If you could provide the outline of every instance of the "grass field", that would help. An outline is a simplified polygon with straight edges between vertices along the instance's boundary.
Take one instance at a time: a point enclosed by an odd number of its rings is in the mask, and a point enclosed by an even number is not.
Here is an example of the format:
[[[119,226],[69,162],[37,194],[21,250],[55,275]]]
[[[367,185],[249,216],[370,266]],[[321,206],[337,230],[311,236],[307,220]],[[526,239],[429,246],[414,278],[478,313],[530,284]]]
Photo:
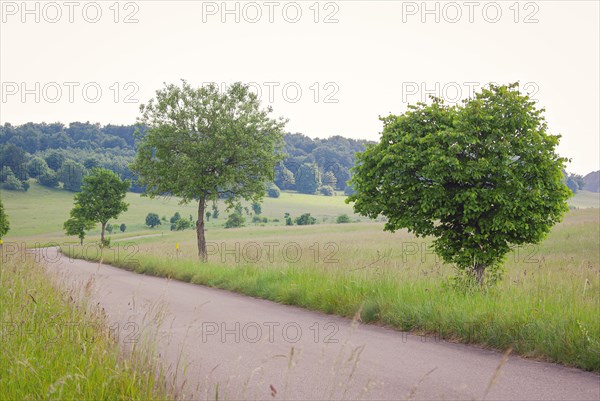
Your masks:
[[[229,230],[222,227],[226,214],[221,206],[221,218],[208,222],[209,264],[198,264],[195,231],[169,232],[166,225],[152,231],[143,226],[145,215],[152,212],[169,217],[177,210],[184,216],[195,213],[195,205],[179,206],[176,200],[152,200],[128,193],[130,210],[117,221],[128,225],[126,234],[112,235],[113,239],[126,238],[101,255],[104,261],[142,273],[170,277],[185,281],[218,287],[276,301],[351,317],[360,309],[362,321],[386,325],[404,330],[431,333],[455,341],[480,344],[503,350],[510,347],[522,355],[545,359],[594,371],[600,371],[600,325],[597,318],[600,304],[600,209],[590,209],[598,195],[582,191],[569,201],[574,207],[541,245],[517,248],[505,259],[506,275],[500,285],[486,292],[457,290],[451,286],[452,267],[439,262],[431,251],[430,241],[415,238],[403,230],[394,234],[382,232],[383,224],[353,217],[361,222],[334,224],[334,218],[343,213],[351,214],[351,206],[344,204],[344,197],[327,197],[285,193],[278,199],[265,199],[263,214],[281,221]],[[30,193],[2,193],[3,198],[13,229],[6,239],[74,241],[61,234],[61,226],[72,204],[72,194],[59,191],[49,191],[33,184]],[[92,233],[85,247],[63,247],[64,252],[94,260],[100,260],[97,247],[93,243],[98,237]],[[308,212],[319,218],[319,225],[286,227],[282,220],[285,211],[295,216]],[[159,235],[125,241],[127,236],[149,235]]]
[[[49,189],[33,182],[28,192],[21,192],[0,190],[0,196],[11,222],[11,230],[6,240],[18,242],[25,242],[34,246],[36,242],[42,243],[74,241],[78,238],[65,236],[63,230],[63,222],[69,218],[69,212],[73,205],[73,193],[58,189]],[[265,198],[262,206],[263,212],[262,216],[272,219],[279,219],[280,223],[272,222],[268,225],[284,225],[283,217],[286,212],[294,216],[309,212],[323,223],[324,219],[332,221],[340,214],[347,214],[358,220],[365,221],[368,220],[353,214],[351,205],[345,204],[345,196],[328,197],[307,195],[283,191],[280,198]],[[163,232],[168,233],[170,224],[166,222],[152,230],[145,226],[145,218],[148,213],[153,212],[168,219],[177,211],[186,219],[192,214],[194,221],[197,217],[197,204],[180,205],[178,198],[164,198],[150,199],[139,194],[127,193],[126,202],[130,205],[128,210],[111,224],[126,224],[128,230],[123,234],[113,232],[113,238],[153,234]],[[216,220],[212,219],[207,223],[208,230],[222,228],[228,214],[223,203],[219,202],[220,217]],[[89,233],[90,240],[99,237],[99,225]],[[247,218],[249,225],[251,218]]]
[[[110,330],[101,317],[92,309],[72,300],[78,297],[71,291],[54,287],[42,266],[33,262],[32,258],[10,257],[1,252],[2,263],[0,274],[0,316],[2,323],[0,338],[3,347],[0,356],[0,399],[9,400],[60,399],[77,400],[130,400],[173,399],[166,390],[165,381],[158,366],[147,358],[152,354],[131,353],[124,355],[118,351],[115,327]]]

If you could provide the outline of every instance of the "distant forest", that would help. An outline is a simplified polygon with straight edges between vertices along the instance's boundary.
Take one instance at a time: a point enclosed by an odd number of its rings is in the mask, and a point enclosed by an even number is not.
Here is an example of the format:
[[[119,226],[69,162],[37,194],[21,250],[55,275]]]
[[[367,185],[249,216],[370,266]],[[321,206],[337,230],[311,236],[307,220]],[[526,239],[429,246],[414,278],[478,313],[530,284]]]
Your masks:
[[[60,123],[27,123],[16,127],[8,123],[0,127],[0,187],[10,190],[28,190],[28,179],[34,179],[41,184],[50,187],[61,187],[67,190],[78,191],[83,177],[93,167],[107,168],[132,181],[131,192],[143,192],[143,188],[138,184],[137,179],[128,166],[135,156],[135,133],[137,129],[142,136],[145,128],[135,125],[108,125],[74,122],[67,125]],[[364,150],[369,141],[352,139],[336,136],[325,139],[313,139],[298,133],[284,135],[285,145],[283,151],[287,156],[274,173],[274,186],[284,190],[295,190],[305,193],[320,193],[324,195],[334,195],[338,190],[349,194],[352,190],[347,185],[354,162],[354,154]]]

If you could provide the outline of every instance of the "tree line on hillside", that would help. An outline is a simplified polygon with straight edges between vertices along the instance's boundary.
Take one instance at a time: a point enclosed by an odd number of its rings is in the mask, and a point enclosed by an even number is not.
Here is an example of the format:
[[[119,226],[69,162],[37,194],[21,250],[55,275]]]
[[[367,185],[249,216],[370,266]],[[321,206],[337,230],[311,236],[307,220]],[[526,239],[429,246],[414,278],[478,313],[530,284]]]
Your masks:
[[[60,123],[30,123],[14,126],[7,123],[0,127],[0,185],[6,190],[28,190],[28,179],[32,178],[42,185],[53,188],[62,187],[67,190],[76,192],[80,189],[83,177],[93,168],[105,168],[132,182],[130,191],[141,193],[145,188],[139,184],[137,175],[130,170],[130,164],[134,159],[136,142],[146,134],[147,128],[142,125],[108,125],[74,122],[67,125]],[[337,191],[352,192],[347,183],[350,178],[350,170],[354,164],[355,153],[364,151],[368,141],[351,139],[338,136],[325,139],[313,139],[298,133],[284,135],[284,148],[277,151],[285,154],[283,160],[275,166],[274,183],[269,186],[268,196],[277,197],[280,190],[296,190],[302,193],[332,195]]]

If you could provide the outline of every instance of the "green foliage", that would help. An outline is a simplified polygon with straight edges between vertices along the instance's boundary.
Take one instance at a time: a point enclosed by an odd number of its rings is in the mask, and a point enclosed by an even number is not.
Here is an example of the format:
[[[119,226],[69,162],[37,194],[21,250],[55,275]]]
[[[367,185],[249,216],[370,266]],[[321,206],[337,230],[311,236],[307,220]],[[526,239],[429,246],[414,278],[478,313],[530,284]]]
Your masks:
[[[87,170],[84,165],[71,160],[66,160],[62,165],[58,173],[58,177],[59,181],[63,182],[64,189],[69,191],[76,192],[80,191],[83,180],[83,177],[87,174]]]
[[[27,165],[28,173],[30,177],[37,178],[42,174],[48,171],[49,167],[44,159],[36,156],[30,159]]]
[[[90,174],[84,177],[81,191],[75,194],[74,198],[75,202],[75,207],[71,212],[71,216],[77,218],[87,220],[96,223],[98,222],[102,224],[101,241],[104,241],[104,234],[107,222],[111,219],[116,219],[120,214],[128,210],[128,204],[123,201],[125,197],[130,184],[128,180],[122,181],[114,172],[104,169],[100,169],[94,168]]]
[[[255,215],[260,215],[262,212],[261,204],[257,202],[253,202],[252,205],[252,209]]]
[[[219,214],[219,210],[218,206],[215,201],[212,206],[212,211],[213,209],[212,216],[214,219],[218,219]]]
[[[19,147],[9,143],[8,145],[0,146],[0,167],[9,167],[19,181],[25,181],[29,178],[27,168],[27,155],[25,151]]]
[[[213,214],[209,211],[208,210],[205,214],[206,221],[209,222],[212,215]]]
[[[307,213],[303,214],[299,217],[295,219],[295,223],[298,225],[312,225],[316,224],[317,220],[316,218],[312,217],[310,213]]]
[[[84,244],[83,243],[84,238],[85,240],[86,232],[94,228],[95,223],[88,220],[77,218],[71,217],[64,223],[63,227],[67,235],[77,236],[80,240],[80,244]]]
[[[4,166],[0,172],[0,179],[1,185],[0,184],[1,189],[18,191],[26,190],[22,182],[18,179],[9,166]]]
[[[346,214],[341,214],[343,215],[339,215],[336,220],[336,223],[341,224],[346,223],[350,223],[351,221],[350,217]]]
[[[333,196],[335,195],[335,191],[333,187],[332,186],[324,185],[326,186],[322,186],[319,190],[322,195],[329,196]]]
[[[145,223],[148,227],[153,228],[157,226],[162,224],[158,214],[154,213],[148,213],[147,217],[146,215]]]
[[[174,225],[174,230],[177,231],[181,231],[192,228],[192,221],[191,221],[187,219],[180,219],[176,221]]]
[[[47,169],[47,170],[41,173],[37,178],[38,183],[39,183],[44,186],[51,188],[55,188],[59,185],[59,181],[58,176],[53,170],[49,169]]]
[[[267,196],[271,198],[279,198],[281,193],[280,194],[280,190],[275,184],[271,183],[268,185],[267,186]]]
[[[58,172],[62,166],[65,160],[65,156],[62,153],[55,150],[56,151],[52,151],[46,155],[45,160],[49,168],[53,170],[54,172]]]
[[[258,98],[246,84],[235,83],[223,92],[214,84],[194,88],[184,81],[180,86],[170,84],[156,92],[156,97],[141,107],[142,114],[141,121],[148,131],[137,142],[137,154],[130,168],[139,175],[140,182],[147,186],[146,192],[151,197],[169,194],[181,197],[184,203],[196,200],[200,204],[198,216],[198,251],[201,259],[206,259],[206,249],[204,237],[204,208],[207,201],[217,201],[222,194],[228,194],[226,202],[231,206],[240,199],[257,202],[263,197],[266,183],[273,180],[274,168],[282,158],[280,151],[282,145],[284,121],[269,118],[272,108],[262,109]]]
[[[298,169],[295,175],[296,185],[297,190],[302,193],[308,194],[312,194],[316,193],[318,189],[321,185],[321,176],[317,165],[313,164],[305,163]]]
[[[6,213],[5,212],[3,204],[1,198],[0,200],[0,240],[7,234],[10,229],[10,225],[8,217]]]
[[[584,188],[585,184],[583,177],[583,176],[571,173],[567,173],[566,171],[562,173],[564,173],[565,181],[566,186],[575,194],[580,190]]]
[[[229,215],[227,220],[225,224],[225,228],[236,228],[244,226],[245,220],[245,219],[240,213],[236,212]]]
[[[296,184],[294,174],[286,167],[284,163],[277,164],[275,171],[275,177],[274,181],[275,185],[280,188],[285,190],[286,189],[295,189]]]
[[[175,212],[175,213],[170,219],[170,223],[174,224],[181,219],[181,216],[179,212]]]
[[[109,224],[106,225],[106,230],[109,234],[113,234],[112,233],[114,229],[113,225],[109,223]]]
[[[125,232],[127,227],[126,228],[126,224],[122,223],[119,227],[119,230],[123,233]]]
[[[509,86],[491,85],[460,106],[449,107],[437,98],[430,106],[420,103],[402,115],[382,118],[384,125],[381,141],[358,156],[352,183],[357,193],[349,197],[356,212],[374,218],[380,215],[387,216],[385,229],[390,231],[405,228],[419,236],[435,236],[434,249],[444,260],[476,275],[481,284],[486,267],[499,265],[512,244],[538,243],[567,210],[566,201],[571,194],[563,182],[562,171],[565,159],[554,153],[560,137],[548,134],[542,110],[536,109],[535,102],[518,92],[514,84]]]

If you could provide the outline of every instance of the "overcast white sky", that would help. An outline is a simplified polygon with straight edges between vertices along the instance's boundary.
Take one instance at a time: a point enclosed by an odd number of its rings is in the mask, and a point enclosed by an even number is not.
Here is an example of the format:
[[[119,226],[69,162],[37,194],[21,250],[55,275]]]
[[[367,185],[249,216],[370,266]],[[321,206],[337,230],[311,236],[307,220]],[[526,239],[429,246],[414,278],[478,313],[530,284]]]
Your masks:
[[[470,95],[472,88],[489,82],[506,83],[517,81],[545,107],[551,133],[563,134],[559,152],[573,160],[568,169],[581,175],[600,168],[599,1],[471,1],[444,2],[378,1],[259,1],[255,2],[163,1],[35,2],[1,1],[0,54],[0,123],[85,121],[129,124],[135,122],[140,104],[146,102],[164,82],[175,82],[183,78],[197,85],[207,82],[229,83],[235,81],[255,82],[263,101],[273,105],[275,115],[289,118],[288,130],[314,137],[337,135],[378,140],[381,127],[378,115],[403,112],[408,104],[425,99],[428,91],[450,101]]]

